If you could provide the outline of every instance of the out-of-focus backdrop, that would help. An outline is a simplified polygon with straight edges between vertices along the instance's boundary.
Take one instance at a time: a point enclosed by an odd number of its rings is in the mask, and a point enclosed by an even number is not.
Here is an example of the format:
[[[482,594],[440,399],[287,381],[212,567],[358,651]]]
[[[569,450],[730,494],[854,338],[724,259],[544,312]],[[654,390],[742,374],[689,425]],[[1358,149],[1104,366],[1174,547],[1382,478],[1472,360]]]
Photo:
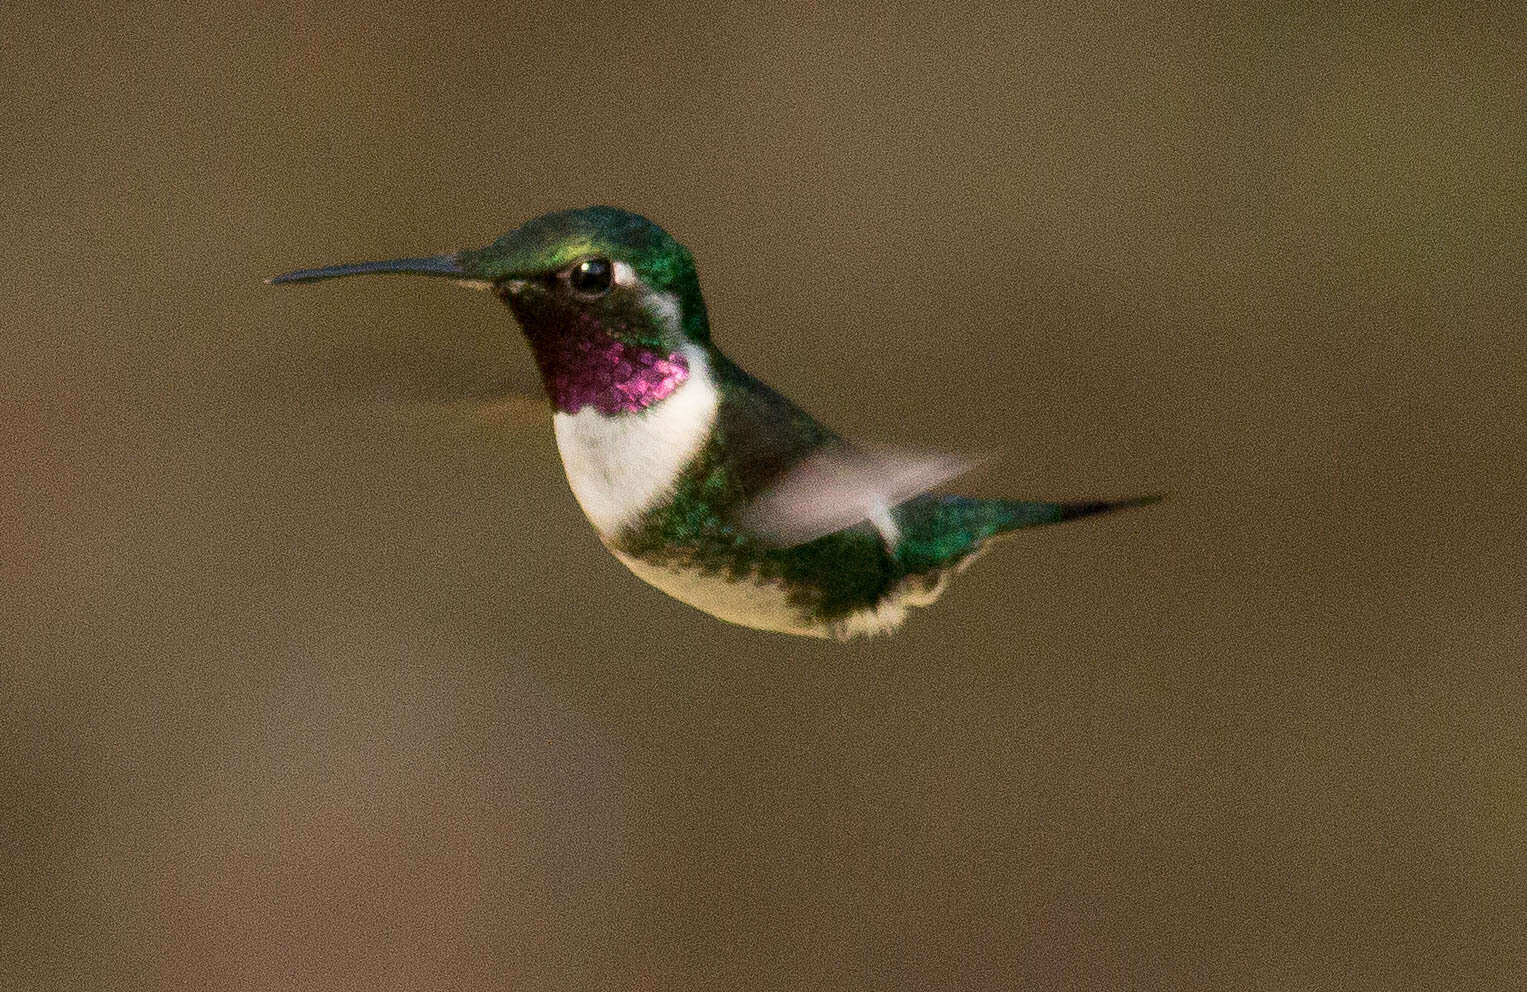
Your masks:
[[[3,389],[0,393],[3,731],[0,759],[0,985],[7,989],[1170,988],[1502,989],[1527,970],[1527,598],[1523,16],[1518,12],[1357,16],[1277,4],[1243,15],[1075,13],[1053,7],[765,12],[756,7],[320,5],[225,11],[173,4],[146,9],[7,7],[3,22]],[[479,246],[541,211],[600,202],[649,214],[697,254],[718,340],[739,361],[854,438],[1004,455],[965,487],[974,493],[1089,498],[1171,489],[1176,499],[1155,508],[1023,535],[986,558],[894,638],[843,646],[725,626],[640,584],[601,549],[566,489],[527,349],[497,303],[437,281],[373,279],[275,290],[260,279],[291,267]]]

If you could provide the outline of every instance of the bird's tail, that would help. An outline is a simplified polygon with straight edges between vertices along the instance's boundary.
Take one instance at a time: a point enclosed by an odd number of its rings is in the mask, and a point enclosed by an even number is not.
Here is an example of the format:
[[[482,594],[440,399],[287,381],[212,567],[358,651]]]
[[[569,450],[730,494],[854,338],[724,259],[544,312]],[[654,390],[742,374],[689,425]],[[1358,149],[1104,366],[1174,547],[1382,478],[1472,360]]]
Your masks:
[[[1083,517],[1158,503],[1166,497],[1164,492],[1119,500],[1050,502],[983,499],[927,494],[908,501],[896,509],[902,538],[896,549],[896,556],[908,573],[915,574],[955,566],[976,553],[990,538],[1021,529],[1063,522]]]

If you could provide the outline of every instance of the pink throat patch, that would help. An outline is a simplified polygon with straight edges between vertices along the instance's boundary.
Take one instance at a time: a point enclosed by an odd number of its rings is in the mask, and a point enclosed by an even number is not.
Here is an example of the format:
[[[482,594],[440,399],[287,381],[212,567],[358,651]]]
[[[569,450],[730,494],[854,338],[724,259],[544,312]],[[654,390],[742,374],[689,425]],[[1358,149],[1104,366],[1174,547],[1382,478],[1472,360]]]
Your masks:
[[[672,394],[689,376],[688,362],[678,351],[663,356],[638,346],[628,345],[586,324],[571,332],[540,337],[533,346],[548,396],[558,412],[575,413],[588,405],[606,415],[641,411]]]

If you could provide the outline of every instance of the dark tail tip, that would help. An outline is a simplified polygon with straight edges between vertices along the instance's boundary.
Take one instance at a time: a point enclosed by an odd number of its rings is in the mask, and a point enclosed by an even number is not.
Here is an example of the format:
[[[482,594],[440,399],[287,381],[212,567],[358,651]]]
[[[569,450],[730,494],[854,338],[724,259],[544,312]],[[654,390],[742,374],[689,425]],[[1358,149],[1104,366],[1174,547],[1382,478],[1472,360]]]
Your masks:
[[[1163,491],[1142,496],[1110,501],[1082,501],[1058,504],[1060,514],[1057,522],[1121,510],[1147,506],[1163,502],[1171,496],[1170,492]]]

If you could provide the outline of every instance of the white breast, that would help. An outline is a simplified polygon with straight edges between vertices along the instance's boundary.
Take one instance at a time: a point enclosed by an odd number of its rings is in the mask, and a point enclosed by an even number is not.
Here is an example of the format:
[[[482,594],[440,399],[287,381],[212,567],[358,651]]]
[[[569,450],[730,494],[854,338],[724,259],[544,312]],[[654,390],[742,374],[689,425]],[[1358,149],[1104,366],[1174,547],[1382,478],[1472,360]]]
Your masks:
[[[554,416],[555,434],[569,484],[583,511],[602,537],[612,537],[670,494],[677,479],[708,441],[719,409],[719,396],[702,351],[689,346],[684,352],[691,373],[684,383],[665,399],[638,413],[606,415],[589,406],[574,414],[559,413]],[[831,623],[815,623],[804,618],[779,584],[746,577],[735,580],[689,568],[655,566],[614,550],[614,555],[641,579],[681,601],[727,621],[763,630],[822,637],[846,638],[889,631],[901,623],[908,607],[931,603],[943,586],[931,589],[910,581],[872,608]]]
[[[606,415],[589,406],[573,414],[559,413],[554,416],[554,430],[569,485],[590,522],[604,537],[613,535],[668,494],[682,471],[702,449],[716,420],[719,398],[702,350],[688,345],[684,350],[690,376],[668,397],[641,412]]]

